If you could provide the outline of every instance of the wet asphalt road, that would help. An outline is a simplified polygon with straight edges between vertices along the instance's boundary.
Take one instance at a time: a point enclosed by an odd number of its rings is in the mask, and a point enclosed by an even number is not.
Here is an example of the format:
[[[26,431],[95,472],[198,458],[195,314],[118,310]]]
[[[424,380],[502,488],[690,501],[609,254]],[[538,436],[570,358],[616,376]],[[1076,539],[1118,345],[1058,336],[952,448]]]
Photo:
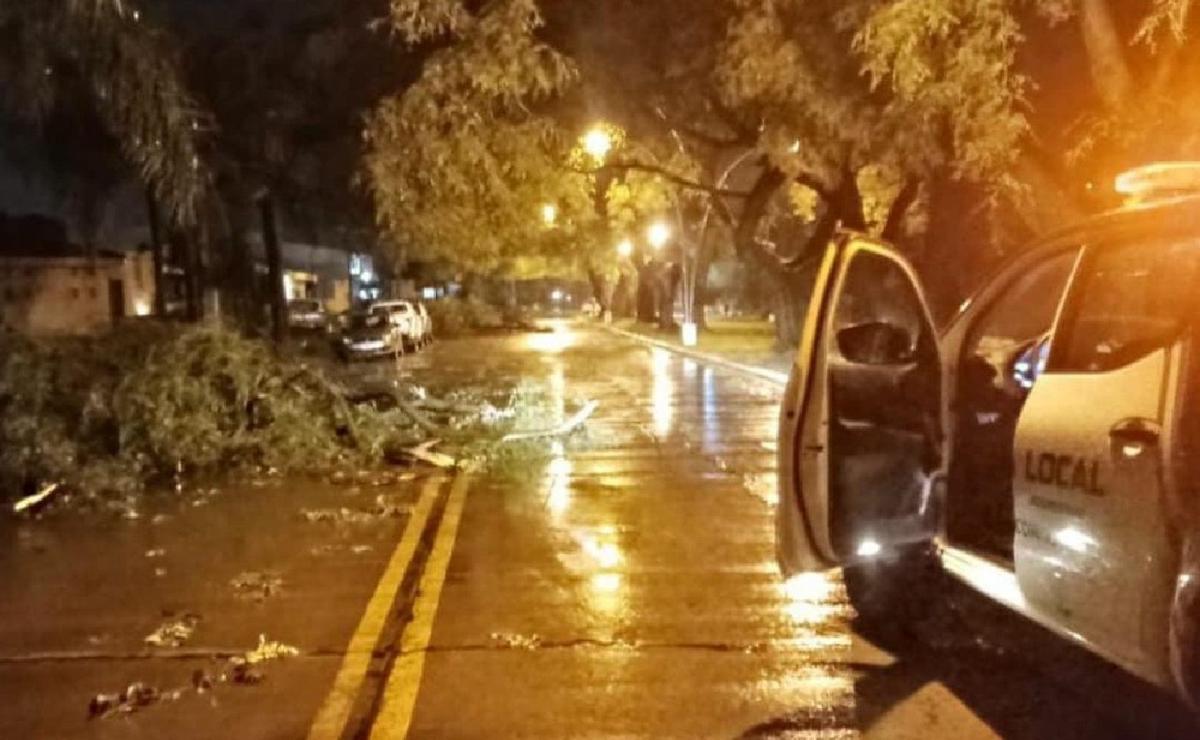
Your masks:
[[[460,383],[526,384],[549,396],[549,422],[566,418],[587,398],[601,403],[588,426],[531,469],[470,476],[457,535],[448,539],[444,586],[433,604],[432,629],[408,721],[413,738],[603,737],[738,738],[1091,738],[1200,737],[1159,700],[1117,671],[981,608],[953,588],[944,595],[957,618],[931,625],[901,653],[886,652],[858,634],[837,573],[780,583],[773,557],[774,438],[779,387],[578,325],[558,324],[555,332],[439,343],[400,364],[400,375],[440,391]],[[70,517],[0,526],[0,738],[302,738],[329,693],[347,644],[408,521],[405,511],[420,495],[453,487],[430,470],[406,481],[321,484],[279,481],[211,496],[201,490],[145,502],[135,519],[109,517],[104,525]],[[252,647],[261,632],[300,648],[301,656],[265,666],[266,681],[254,687],[221,686],[124,717],[87,721],[87,697],[137,681],[185,687],[195,668],[218,671],[221,659],[206,654]],[[142,637],[166,619],[190,611],[203,617],[184,655],[144,657]],[[381,495],[401,506],[401,515],[347,526],[308,522],[298,514],[307,509],[370,509]],[[279,574],[284,588],[259,601],[232,591],[230,580],[247,569]],[[389,676],[374,674],[357,704],[388,703]],[[391,380],[396,367],[385,362],[353,366],[353,376]]]
[[[417,359],[446,373],[519,378],[548,387],[563,419],[585,398],[601,402],[583,437],[572,440],[535,474],[473,483],[441,596],[410,727],[410,737],[659,737],[901,738],[1198,736],[1165,711],[1152,691],[1147,698],[1115,671],[1037,634],[991,622],[992,612],[964,606],[961,617],[897,657],[856,634],[838,574],[816,575],[781,584],[773,558],[774,445],[779,387],[579,326],[559,325],[556,334],[484,341],[466,362],[447,344]],[[992,629],[1010,641],[999,644],[986,634]],[[966,598],[951,588],[947,600]]]

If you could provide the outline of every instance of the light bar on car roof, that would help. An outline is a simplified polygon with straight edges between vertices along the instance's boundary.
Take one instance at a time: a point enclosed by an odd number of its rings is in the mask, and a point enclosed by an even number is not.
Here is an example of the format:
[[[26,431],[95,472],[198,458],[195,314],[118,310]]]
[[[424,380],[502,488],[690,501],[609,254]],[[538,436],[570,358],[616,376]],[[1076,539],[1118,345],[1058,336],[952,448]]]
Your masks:
[[[1118,193],[1134,200],[1143,200],[1168,197],[1200,192],[1200,162],[1169,162],[1148,165],[1136,168],[1123,173],[1116,178],[1115,188]]]

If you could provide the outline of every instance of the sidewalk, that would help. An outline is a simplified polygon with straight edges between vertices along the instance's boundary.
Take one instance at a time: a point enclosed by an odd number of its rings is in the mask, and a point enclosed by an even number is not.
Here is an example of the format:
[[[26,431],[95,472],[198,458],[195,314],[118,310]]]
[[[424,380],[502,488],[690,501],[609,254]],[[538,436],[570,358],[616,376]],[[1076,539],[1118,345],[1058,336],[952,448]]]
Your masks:
[[[663,332],[654,327],[627,320],[610,325],[599,325],[606,330],[632,340],[671,351],[705,363],[717,365],[780,385],[786,385],[792,361],[792,353],[776,351],[773,329],[768,322],[730,321],[711,321],[709,330],[701,332],[697,346],[692,348],[684,347],[678,332]]]

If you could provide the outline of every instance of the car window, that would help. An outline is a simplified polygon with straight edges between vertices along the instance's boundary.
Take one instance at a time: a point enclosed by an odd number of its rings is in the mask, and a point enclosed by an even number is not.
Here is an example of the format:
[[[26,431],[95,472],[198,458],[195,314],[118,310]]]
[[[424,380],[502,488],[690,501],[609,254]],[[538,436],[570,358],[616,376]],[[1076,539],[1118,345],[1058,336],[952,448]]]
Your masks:
[[[833,316],[833,335],[847,328],[874,322],[885,322],[904,330],[912,340],[912,349],[918,349],[917,340],[922,337],[924,309],[908,275],[898,263],[886,257],[868,252],[855,253],[848,270]]]
[[[376,328],[382,325],[384,318],[384,314],[373,312],[369,314],[358,314],[350,316],[348,320],[348,324],[351,329],[358,330],[372,328]]]
[[[1040,368],[1040,363],[1030,366],[1028,358],[1037,356],[1043,339],[1050,331],[1077,257],[1078,249],[1063,252],[1041,261],[1012,280],[983,312],[971,328],[964,346],[963,367],[976,369],[992,387],[1003,390],[1027,389],[1027,384]],[[1022,374],[1018,377],[1013,375],[1017,370]]]
[[[1081,270],[1078,289],[1069,318],[1064,326],[1061,346],[1052,351],[1051,364],[1054,371],[1101,372],[1123,367],[1173,342],[1184,328],[1186,319],[1193,307],[1196,281],[1200,274],[1200,238],[1132,242],[1101,249],[1087,259]]]

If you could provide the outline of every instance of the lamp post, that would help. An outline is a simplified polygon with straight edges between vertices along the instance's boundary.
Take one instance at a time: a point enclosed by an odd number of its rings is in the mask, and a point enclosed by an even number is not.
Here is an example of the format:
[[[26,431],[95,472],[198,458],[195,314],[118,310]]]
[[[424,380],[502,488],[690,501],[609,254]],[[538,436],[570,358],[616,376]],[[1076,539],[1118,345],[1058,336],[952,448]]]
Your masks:
[[[596,215],[604,228],[604,233],[608,234],[609,220],[607,193],[611,182],[612,174],[604,169],[604,165],[615,144],[613,135],[604,124],[596,124],[583,135],[580,141],[581,148],[591,159],[596,168],[593,180],[593,203]],[[597,298],[602,304],[603,319],[607,324],[612,321],[611,308],[607,305],[611,298],[611,293],[606,299],[607,285],[602,275],[597,273],[593,276],[594,270],[589,267],[589,276],[592,280],[594,290],[597,294]]]

